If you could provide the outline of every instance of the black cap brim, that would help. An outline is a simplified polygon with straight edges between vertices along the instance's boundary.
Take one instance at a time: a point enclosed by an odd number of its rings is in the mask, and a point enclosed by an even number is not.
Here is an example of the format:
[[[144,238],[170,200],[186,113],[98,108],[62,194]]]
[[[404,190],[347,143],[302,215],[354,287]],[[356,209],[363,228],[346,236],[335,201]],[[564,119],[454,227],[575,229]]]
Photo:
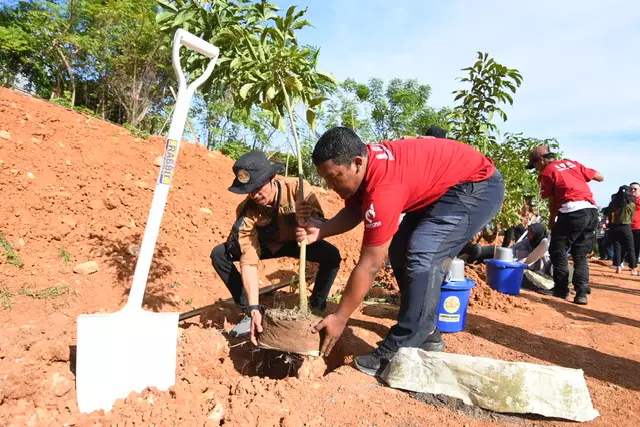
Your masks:
[[[265,173],[251,182],[245,183],[240,182],[236,176],[232,184],[228,189],[231,192],[237,194],[248,194],[256,190],[266,184],[272,176],[282,172],[284,167],[280,164],[273,164]]]
[[[530,159],[526,167],[526,169],[530,170],[535,168],[534,163],[534,161]]]

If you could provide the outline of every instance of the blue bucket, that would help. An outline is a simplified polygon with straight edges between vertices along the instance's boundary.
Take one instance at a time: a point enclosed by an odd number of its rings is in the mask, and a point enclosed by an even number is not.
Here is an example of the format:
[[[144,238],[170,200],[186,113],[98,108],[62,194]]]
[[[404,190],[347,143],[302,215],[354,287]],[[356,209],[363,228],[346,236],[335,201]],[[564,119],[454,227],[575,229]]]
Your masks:
[[[449,333],[461,332],[464,329],[471,289],[475,287],[476,283],[472,280],[466,279],[462,281],[454,281],[446,282],[442,285],[440,301],[437,314],[437,326],[442,332]]]
[[[520,294],[524,271],[528,267],[525,263],[510,261],[504,261],[493,259],[485,260],[487,276],[487,284],[493,289],[503,294],[516,295]]]

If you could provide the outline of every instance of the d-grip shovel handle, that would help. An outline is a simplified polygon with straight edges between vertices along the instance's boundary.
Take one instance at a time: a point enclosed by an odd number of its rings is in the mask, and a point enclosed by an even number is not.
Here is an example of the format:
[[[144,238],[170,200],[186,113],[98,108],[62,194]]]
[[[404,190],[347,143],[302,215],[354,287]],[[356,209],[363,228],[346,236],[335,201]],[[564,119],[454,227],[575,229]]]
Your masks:
[[[154,250],[167,200],[168,193],[174,174],[182,137],[192,96],[197,88],[203,84],[211,75],[219,55],[219,49],[213,45],[182,29],[177,29],[173,41],[172,58],[173,66],[179,82],[176,104],[168,134],[158,179],[155,187],[150,210],[133,278],[133,282],[126,305],[123,309],[141,309],[143,299]],[[203,73],[187,87],[185,77],[180,65],[179,48],[183,45],[204,55],[211,59]]]

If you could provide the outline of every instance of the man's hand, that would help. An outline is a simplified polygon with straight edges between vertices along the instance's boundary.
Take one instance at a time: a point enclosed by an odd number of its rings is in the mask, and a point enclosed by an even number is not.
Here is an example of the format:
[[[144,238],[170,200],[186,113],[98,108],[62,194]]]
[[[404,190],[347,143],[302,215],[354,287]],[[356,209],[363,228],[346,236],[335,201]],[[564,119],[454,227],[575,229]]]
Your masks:
[[[263,331],[263,318],[261,312],[258,310],[251,310],[251,321],[250,334],[251,341],[254,345],[258,345],[257,339],[257,335]]]
[[[325,329],[325,334],[320,352],[322,356],[327,356],[331,351],[343,332],[348,319],[344,319],[335,314],[331,314],[327,316],[312,329],[312,333],[320,332],[323,329]]]
[[[296,202],[296,217],[299,225],[302,227],[306,226],[307,223],[311,217],[314,210],[314,206],[310,203],[304,200]]]
[[[319,232],[320,234],[320,227],[322,224],[322,222],[313,218],[309,218],[307,223],[302,227],[298,227],[296,230],[296,239],[299,245],[306,240],[308,245],[314,243],[320,239]]]

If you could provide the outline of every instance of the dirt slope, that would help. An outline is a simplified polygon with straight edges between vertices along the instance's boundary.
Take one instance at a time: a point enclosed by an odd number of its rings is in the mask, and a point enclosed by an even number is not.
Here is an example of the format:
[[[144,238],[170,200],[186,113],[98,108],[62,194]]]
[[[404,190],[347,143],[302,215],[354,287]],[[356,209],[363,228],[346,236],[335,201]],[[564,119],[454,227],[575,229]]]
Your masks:
[[[525,425],[564,425],[558,421],[537,420],[529,417],[480,416],[422,403],[403,392],[387,388],[349,366],[353,356],[371,350],[392,324],[397,308],[383,304],[364,305],[355,316],[339,350],[326,365],[303,366],[296,378],[277,379],[295,373],[280,359],[265,359],[243,342],[230,341],[220,332],[238,319],[232,304],[220,303],[202,316],[181,324],[176,386],[166,393],[153,390],[121,400],[110,413],[79,414],[75,403],[74,374],[75,319],[79,314],[116,311],[126,299],[158,171],[154,161],[163,151],[163,139],[139,140],[124,129],[0,87],[0,232],[14,249],[15,257],[0,258],[0,425],[263,425],[440,425],[444,426]],[[446,337],[449,352],[583,368],[596,406],[603,414],[592,425],[609,426],[637,425],[640,382],[640,282],[631,276],[613,277],[607,267],[594,265],[592,302],[586,308],[524,292],[520,297],[503,297],[481,283],[474,294],[466,331]],[[154,311],[187,311],[228,297],[227,291],[211,267],[208,256],[213,246],[225,240],[240,197],[226,191],[232,180],[231,159],[184,142],[157,246],[144,304]],[[340,290],[357,260],[362,229],[333,240],[343,254],[343,265],[334,290]],[[267,261],[261,273],[262,285],[288,279],[297,269],[297,260]],[[342,203],[334,193],[320,193],[329,216],[338,211]],[[266,305],[291,305],[297,296],[280,291],[275,298],[265,298]],[[75,265],[95,260],[100,270],[89,275],[73,272]],[[388,272],[378,278],[390,289],[396,285]],[[478,279],[478,272],[469,270],[471,276]],[[333,371],[322,378],[325,369]]]

